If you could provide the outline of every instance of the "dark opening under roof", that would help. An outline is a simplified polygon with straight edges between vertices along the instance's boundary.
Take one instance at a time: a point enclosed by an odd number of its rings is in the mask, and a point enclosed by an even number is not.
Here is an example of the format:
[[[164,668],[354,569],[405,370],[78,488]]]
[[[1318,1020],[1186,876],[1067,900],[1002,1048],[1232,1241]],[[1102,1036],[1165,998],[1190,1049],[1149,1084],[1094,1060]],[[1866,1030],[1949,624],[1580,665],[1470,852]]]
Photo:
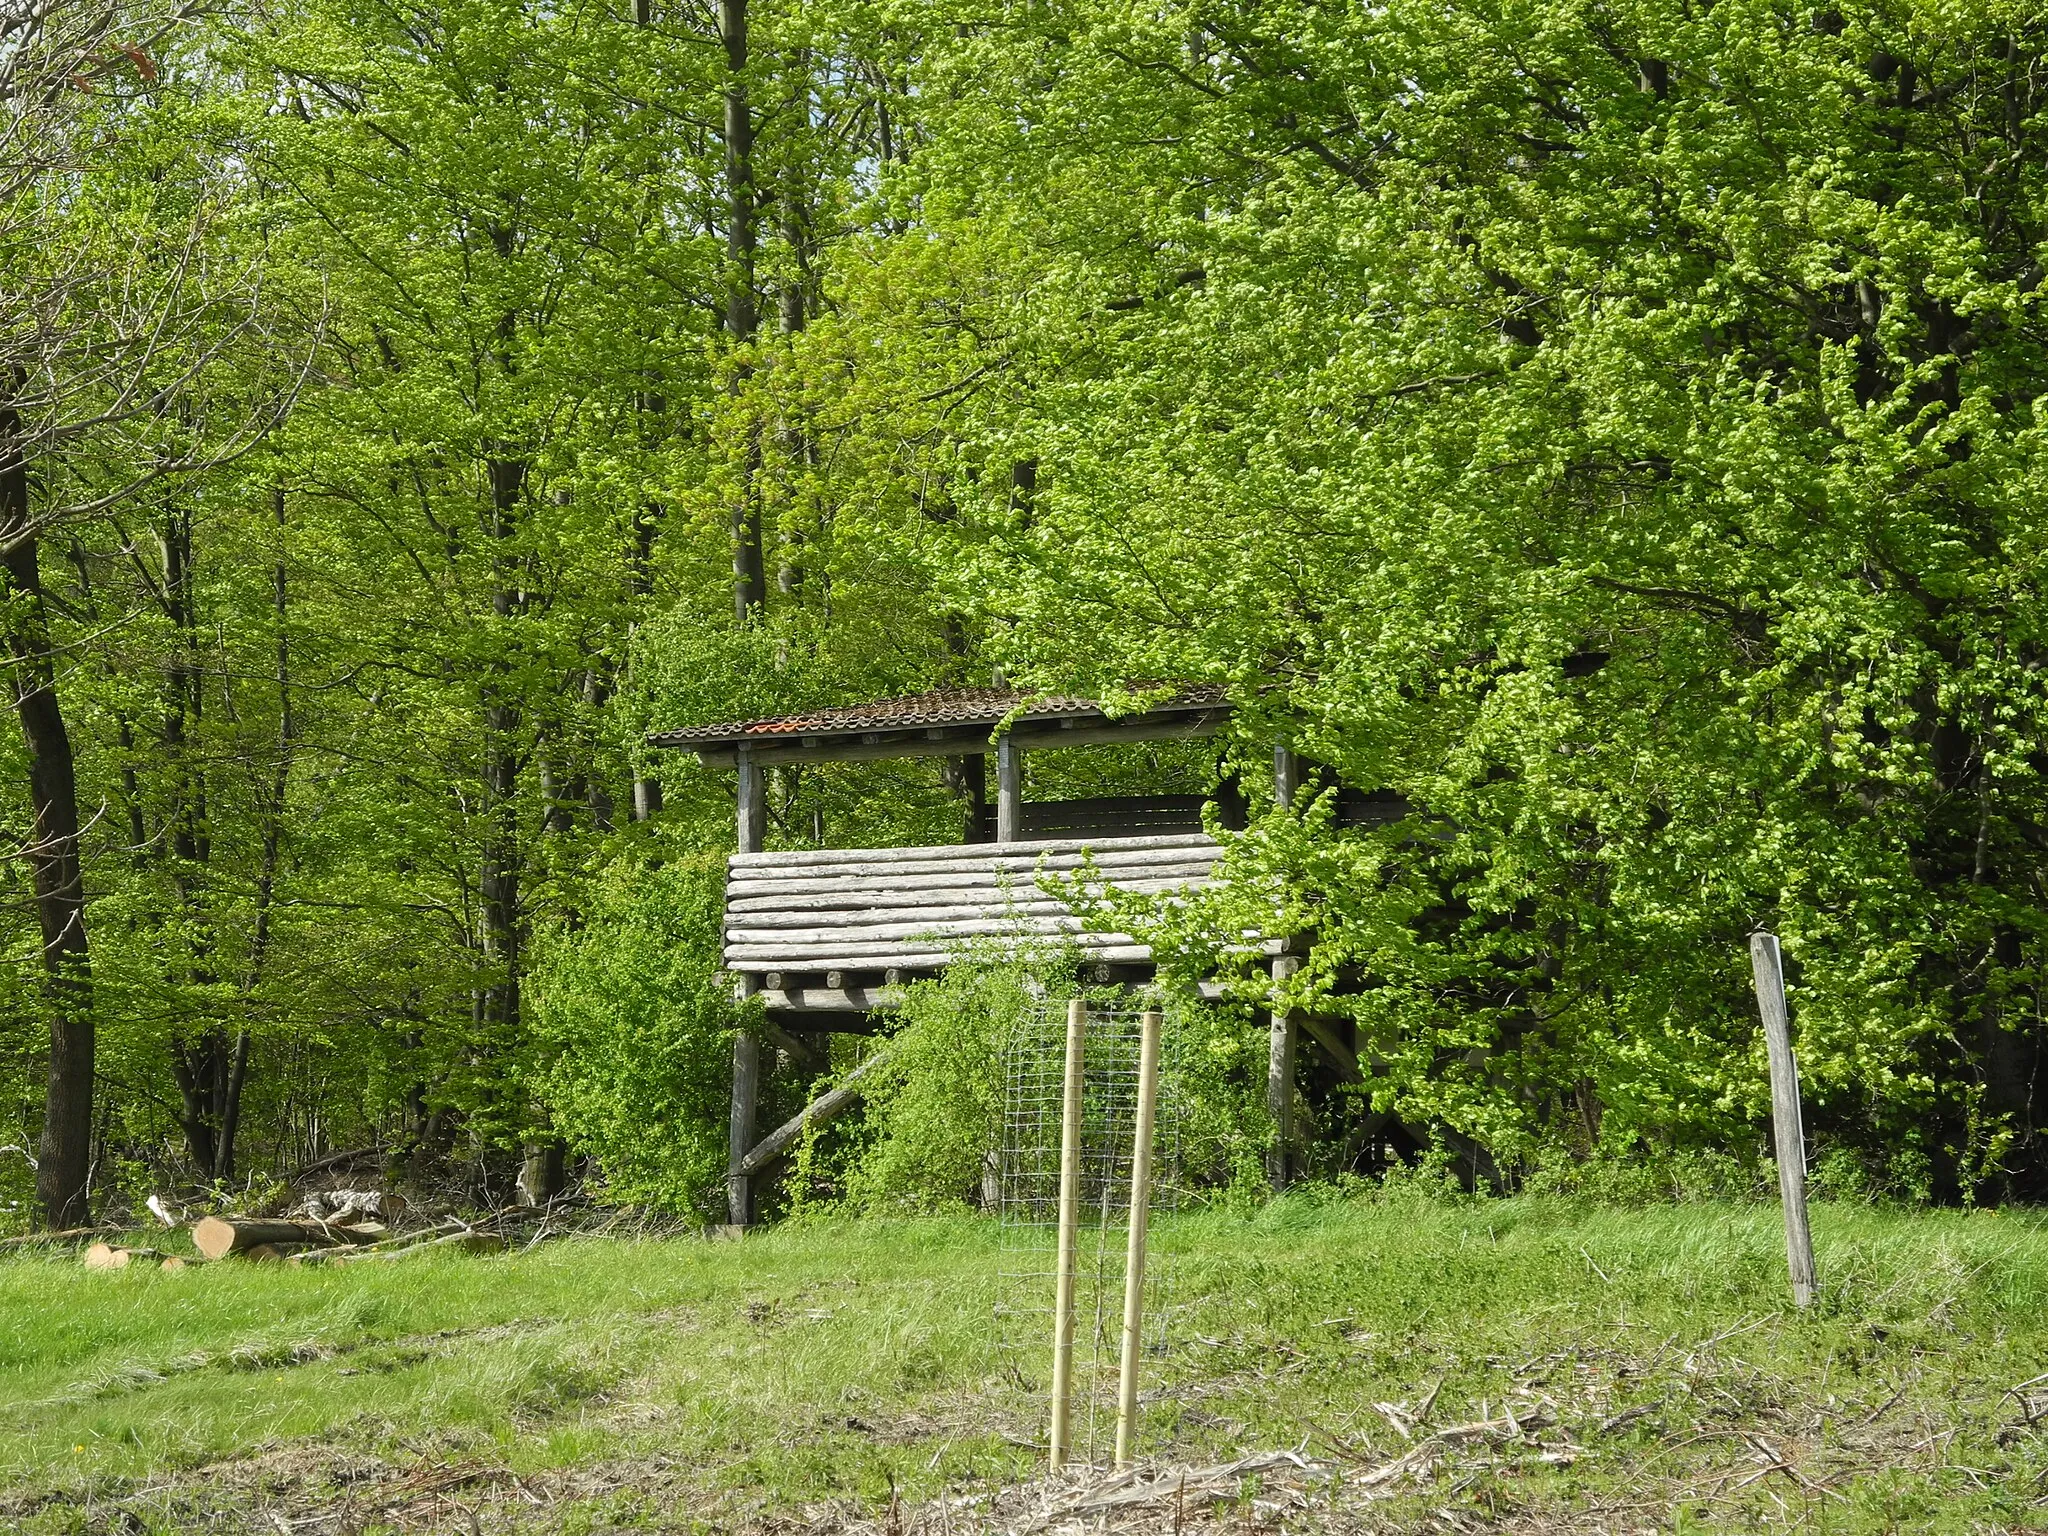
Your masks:
[[[923,755],[973,755],[989,751],[989,733],[1006,718],[1020,746],[1038,747],[1209,734],[1228,716],[1229,707],[1222,688],[1211,685],[1133,685],[1133,690],[1172,689],[1142,712],[1111,719],[1098,700],[1066,695],[1035,695],[1004,688],[952,688],[854,705],[751,720],[695,726],[649,734],[649,745],[694,750],[708,763],[731,765],[742,747],[758,762],[824,761]]]

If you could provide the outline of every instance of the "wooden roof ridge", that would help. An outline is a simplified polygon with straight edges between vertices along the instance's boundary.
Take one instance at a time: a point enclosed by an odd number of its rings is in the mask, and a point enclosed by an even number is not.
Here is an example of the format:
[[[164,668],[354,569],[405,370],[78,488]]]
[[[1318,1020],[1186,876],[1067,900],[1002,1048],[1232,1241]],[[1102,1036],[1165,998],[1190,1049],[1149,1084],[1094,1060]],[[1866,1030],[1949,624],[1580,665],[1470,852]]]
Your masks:
[[[805,740],[821,742],[870,736],[874,733],[973,727],[988,731],[1010,718],[1022,723],[1057,721],[1110,721],[1102,701],[1077,695],[1033,692],[1002,687],[954,687],[844,706],[830,707],[755,719],[691,726],[649,733],[649,745],[713,751]],[[1145,715],[1228,710],[1226,691],[1218,685],[1163,682],[1126,684],[1131,691],[1172,690],[1144,707]]]

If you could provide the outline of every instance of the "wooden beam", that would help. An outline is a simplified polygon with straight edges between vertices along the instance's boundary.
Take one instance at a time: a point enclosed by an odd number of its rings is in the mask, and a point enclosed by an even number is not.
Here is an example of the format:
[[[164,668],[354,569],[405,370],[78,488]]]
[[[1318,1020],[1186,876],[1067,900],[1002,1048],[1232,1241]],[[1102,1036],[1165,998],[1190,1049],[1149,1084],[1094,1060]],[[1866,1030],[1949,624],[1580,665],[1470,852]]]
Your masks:
[[[942,920],[915,915],[906,921],[880,921],[794,929],[743,926],[744,919],[729,924],[724,935],[727,946],[794,946],[829,960],[831,949],[852,945],[865,947],[896,942],[1018,935],[1049,939],[1082,932],[1082,919],[1064,911],[1032,917],[1009,913],[999,907],[971,909],[963,916]]]
[[[987,845],[929,845],[881,848],[756,851],[737,853],[728,860],[733,879],[791,878],[810,873],[860,873],[875,866],[908,864],[941,868],[990,868],[1029,871],[1049,861],[1055,867],[1074,867],[1089,857],[1106,868],[1115,863],[1143,862],[1143,854],[1178,854],[1185,858],[1214,859],[1220,846],[1202,833],[1179,832],[1126,838],[1080,837],[1032,841],[1009,850],[996,850]]]
[[[743,747],[715,745],[692,749],[707,767],[734,768],[743,753],[762,766],[884,760],[917,757],[985,755],[992,750],[987,725],[976,725],[764,739]],[[1191,738],[1217,734],[1228,720],[1229,710],[1217,707],[1191,711],[1157,711],[1113,721],[1076,716],[1070,726],[1042,719],[1018,722],[1010,732],[1025,750]]]
[[[933,923],[984,918],[996,913],[1021,917],[1064,914],[1071,909],[1061,900],[1035,892],[1007,897],[994,889],[982,893],[934,894],[882,890],[793,899],[730,901],[727,910],[727,929],[863,926],[876,922],[920,920]],[[1169,891],[1184,889],[1184,881],[1133,882],[1118,881],[1119,890],[1154,888]]]
[[[765,784],[761,764],[751,751],[741,751],[738,762],[737,823],[736,849],[739,854],[757,854],[763,851],[766,827]]]
[[[895,948],[879,943],[865,950],[853,945],[827,946],[836,953],[817,948],[752,945],[726,947],[723,966],[736,973],[816,971],[827,966],[843,972],[885,971],[891,968],[936,969],[955,963],[954,946],[905,943]],[[1076,935],[1071,937],[1083,960],[1111,964],[1152,962],[1150,947],[1113,935]]]
[[[1340,1078],[1345,1081],[1363,1081],[1363,1075],[1355,1052],[1340,1036],[1330,1021],[1305,1013],[1300,1019],[1300,1025],[1330,1057],[1338,1069]]]
[[[998,844],[1010,844],[1020,840],[1023,817],[1023,795],[1022,750],[1014,733],[1007,733],[998,741],[997,838]]]
[[[858,1098],[863,1091],[858,1080],[890,1057],[891,1051],[886,1048],[873,1054],[853,1069],[839,1084],[809,1104],[795,1116],[765,1137],[740,1160],[737,1172],[749,1178],[775,1162],[812,1124],[823,1124],[840,1114]]]

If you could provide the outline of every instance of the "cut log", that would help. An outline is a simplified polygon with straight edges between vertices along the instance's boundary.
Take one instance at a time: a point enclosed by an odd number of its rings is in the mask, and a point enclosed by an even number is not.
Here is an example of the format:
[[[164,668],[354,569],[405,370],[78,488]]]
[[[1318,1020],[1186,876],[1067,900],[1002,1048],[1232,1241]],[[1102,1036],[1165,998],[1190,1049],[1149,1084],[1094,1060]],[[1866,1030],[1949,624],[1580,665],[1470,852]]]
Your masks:
[[[241,1250],[236,1250],[240,1258],[248,1262],[273,1263],[282,1263],[288,1256],[287,1249],[282,1245],[271,1243],[263,1243]]]
[[[322,1246],[368,1243],[385,1234],[382,1228],[366,1224],[347,1226],[313,1220],[216,1216],[206,1217],[192,1227],[193,1243],[202,1257],[213,1260],[265,1246]]]
[[[177,1272],[189,1269],[191,1261],[176,1255],[169,1255],[162,1259],[160,1267],[164,1272]]]
[[[166,1259],[166,1255],[152,1248],[133,1248],[114,1246],[102,1241],[93,1244],[84,1251],[83,1260],[85,1268],[97,1270],[123,1269],[133,1264],[150,1265]]]

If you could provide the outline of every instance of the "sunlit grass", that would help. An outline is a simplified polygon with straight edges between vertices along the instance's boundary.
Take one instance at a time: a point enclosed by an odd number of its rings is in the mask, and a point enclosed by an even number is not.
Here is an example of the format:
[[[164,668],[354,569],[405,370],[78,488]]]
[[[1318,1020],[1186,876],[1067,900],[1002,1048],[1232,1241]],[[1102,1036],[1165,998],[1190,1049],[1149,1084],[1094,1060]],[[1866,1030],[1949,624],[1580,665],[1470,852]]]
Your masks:
[[[426,1455],[483,1457],[521,1476],[653,1455],[682,1460],[706,1487],[749,1489],[770,1502],[919,1493],[962,1478],[1013,1479],[1034,1465],[1043,1350],[1003,1350],[990,1321],[1007,1262],[993,1225],[965,1219],[796,1225],[739,1242],[562,1240],[507,1258],[432,1256],[328,1270],[227,1263],[181,1272],[85,1273],[72,1257],[0,1260],[0,1488],[108,1494],[214,1462],[305,1444],[403,1466]],[[1903,1390],[1905,1413],[1974,1415],[1956,1441],[2000,1458],[2013,1488],[2041,1468],[2038,1436],[1992,1440],[1998,1394],[2048,1366],[2048,1234],[2031,1218],[1822,1205],[1813,1216],[1823,1294],[1807,1315],[1787,1310],[1781,1228],[1770,1207],[1705,1204],[1614,1210],[1538,1201],[1452,1203],[1415,1198],[1363,1203],[1282,1202],[1248,1218],[1206,1213],[1160,1225],[1155,1250],[1170,1311],[1146,1433],[1159,1453],[1197,1459],[1328,1435],[1360,1454],[1397,1447],[1374,1403],[1418,1399],[1434,1385],[1452,1418],[1501,1399],[1519,1362],[1581,1350],[1589,1361],[1639,1357],[1673,1395],[1692,1390],[1677,1363],[1706,1340],[1742,1374],[1722,1395],[1787,1391],[1861,1415]],[[1936,1477],[1872,1467],[1843,1506],[1883,1526]],[[2025,1498],[1964,1488],[1935,1511],[1961,1529]],[[1643,1391],[1623,1367],[1612,1391]]]

